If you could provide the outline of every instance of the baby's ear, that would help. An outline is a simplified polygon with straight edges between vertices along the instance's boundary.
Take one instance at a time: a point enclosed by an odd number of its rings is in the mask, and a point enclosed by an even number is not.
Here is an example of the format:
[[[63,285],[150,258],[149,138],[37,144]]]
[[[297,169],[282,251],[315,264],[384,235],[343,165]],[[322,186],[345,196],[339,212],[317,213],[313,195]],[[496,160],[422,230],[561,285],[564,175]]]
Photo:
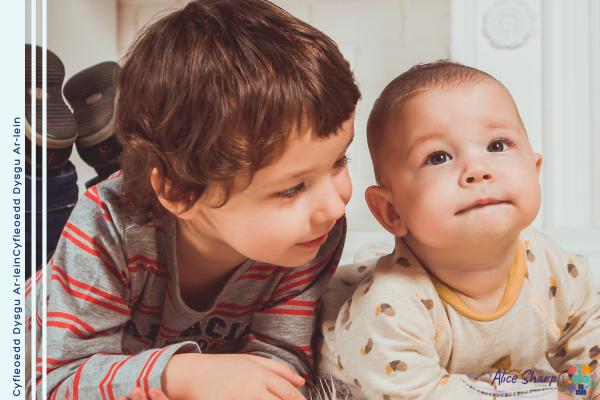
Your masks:
[[[381,186],[371,186],[366,190],[365,195],[366,201],[372,213],[381,225],[388,231],[398,237],[402,237],[406,235],[408,231],[404,223],[396,211],[393,201],[393,197],[390,190]]]
[[[165,178],[165,186],[164,193],[160,195],[161,177],[156,167],[154,168],[151,173],[150,177],[152,186],[157,196],[159,201],[166,209],[179,218],[186,219],[192,219],[198,214],[198,210],[193,207],[186,211],[185,211],[189,204],[190,199],[186,196],[182,196],[172,184],[169,180]]]
[[[539,177],[541,170],[542,162],[542,158],[541,154],[537,153],[534,153],[534,157],[536,162],[536,166],[538,177]]]

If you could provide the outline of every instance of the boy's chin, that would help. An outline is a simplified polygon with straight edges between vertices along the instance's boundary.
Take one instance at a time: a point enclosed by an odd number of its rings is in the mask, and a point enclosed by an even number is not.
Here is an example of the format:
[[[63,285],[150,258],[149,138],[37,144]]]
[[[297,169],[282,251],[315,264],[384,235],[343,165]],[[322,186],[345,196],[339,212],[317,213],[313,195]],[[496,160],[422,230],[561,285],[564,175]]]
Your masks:
[[[288,268],[295,268],[300,267],[308,263],[316,257],[319,247],[312,249],[301,249],[304,251],[290,251],[286,254],[280,257],[274,258],[266,261],[260,260],[271,264]]]

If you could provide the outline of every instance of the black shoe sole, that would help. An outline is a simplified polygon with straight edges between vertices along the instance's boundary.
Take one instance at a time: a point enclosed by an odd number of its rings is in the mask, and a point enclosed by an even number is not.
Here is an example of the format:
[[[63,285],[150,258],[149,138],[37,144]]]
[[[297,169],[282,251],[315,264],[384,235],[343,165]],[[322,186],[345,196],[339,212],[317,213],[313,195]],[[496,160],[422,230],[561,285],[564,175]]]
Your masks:
[[[88,147],[96,145],[113,135],[112,126],[115,103],[114,74],[119,68],[116,62],[103,62],[80,72],[68,80],[63,90],[65,96],[72,109],[79,128],[77,147]]]
[[[47,51],[47,147],[53,149],[64,149],[70,147],[76,140],[78,129],[77,122],[62,97],[62,85],[65,74],[64,66],[60,59],[51,51]],[[32,84],[31,67],[32,63],[31,54],[31,45],[26,45],[26,68],[25,79],[26,101],[25,105],[26,117],[26,137],[33,142],[33,132],[31,132],[31,115],[32,111],[31,96],[32,91],[36,97],[36,123],[35,142],[38,146],[42,146],[42,48],[38,46],[36,50],[36,80],[35,85]]]

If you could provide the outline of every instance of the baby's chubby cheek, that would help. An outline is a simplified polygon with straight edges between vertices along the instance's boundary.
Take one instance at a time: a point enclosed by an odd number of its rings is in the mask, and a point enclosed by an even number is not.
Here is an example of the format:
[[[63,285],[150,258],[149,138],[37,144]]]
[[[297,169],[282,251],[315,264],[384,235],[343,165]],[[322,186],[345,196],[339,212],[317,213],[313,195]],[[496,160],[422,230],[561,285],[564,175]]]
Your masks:
[[[438,185],[417,185],[413,190],[409,189],[405,189],[395,197],[399,200],[397,210],[409,233],[420,241],[432,245],[437,244],[443,246],[447,239],[455,236],[454,217],[458,206],[455,196],[450,195],[448,191]]]

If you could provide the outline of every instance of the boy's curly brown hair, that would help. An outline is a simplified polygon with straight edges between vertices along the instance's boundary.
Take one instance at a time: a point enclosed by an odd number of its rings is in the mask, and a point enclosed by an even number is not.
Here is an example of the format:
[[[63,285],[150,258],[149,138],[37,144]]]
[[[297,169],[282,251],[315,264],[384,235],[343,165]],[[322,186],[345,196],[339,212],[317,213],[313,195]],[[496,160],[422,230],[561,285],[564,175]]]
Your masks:
[[[335,134],[354,111],[360,94],[349,66],[334,42],[321,32],[265,0],[197,0],[189,3],[182,9],[164,17],[148,27],[133,44],[125,58],[116,82],[118,93],[115,128],[117,137],[124,149],[121,160],[126,192],[134,196],[134,216],[139,223],[145,223],[166,211],[159,202],[150,180],[152,169],[157,168],[160,178],[159,195],[165,196],[165,182],[172,184],[178,194],[175,199],[189,199],[188,210],[209,187],[222,187],[224,195],[218,207],[224,205],[233,193],[235,177],[244,177],[247,185],[256,171],[273,163],[282,155],[288,139],[309,129],[316,136],[322,138]]]

